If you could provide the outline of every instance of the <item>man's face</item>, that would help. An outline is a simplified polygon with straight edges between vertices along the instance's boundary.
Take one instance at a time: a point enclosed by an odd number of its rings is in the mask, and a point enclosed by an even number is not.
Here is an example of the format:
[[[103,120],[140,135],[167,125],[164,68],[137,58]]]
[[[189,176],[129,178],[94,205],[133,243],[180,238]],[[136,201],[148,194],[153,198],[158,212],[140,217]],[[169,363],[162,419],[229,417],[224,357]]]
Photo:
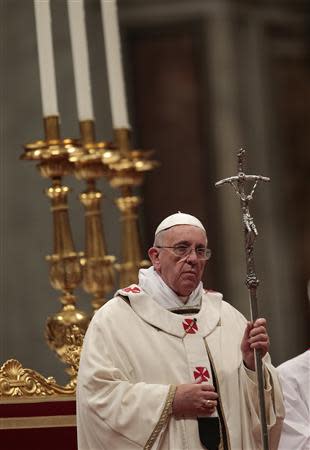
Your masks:
[[[197,248],[206,247],[207,243],[206,235],[203,230],[197,227],[189,225],[179,225],[171,228],[164,232],[160,245],[163,247],[173,247],[179,245],[183,245],[190,246],[192,250],[188,256],[184,257],[177,257],[170,248],[162,248],[152,247],[149,251],[149,256],[155,269],[169,287],[179,296],[188,296],[198,285],[202,277],[206,261],[198,259],[194,250]]]

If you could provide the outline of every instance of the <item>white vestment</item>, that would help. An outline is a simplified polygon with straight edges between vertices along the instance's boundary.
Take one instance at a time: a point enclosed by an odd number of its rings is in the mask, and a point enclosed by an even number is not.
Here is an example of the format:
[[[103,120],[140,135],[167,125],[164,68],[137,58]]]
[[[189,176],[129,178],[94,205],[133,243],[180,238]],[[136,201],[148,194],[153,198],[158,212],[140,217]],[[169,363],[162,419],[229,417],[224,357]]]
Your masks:
[[[230,450],[258,450],[262,448],[261,443],[257,388],[254,372],[247,370],[243,364],[240,346],[246,324],[245,318],[229,304],[223,301],[221,294],[204,292],[199,313],[183,315],[172,313],[157,303],[136,284],[119,291],[118,295],[96,312],[86,333],[80,363],[77,392],[78,450],[132,450],[136,449],[171,450],[200,450],[204,448],[200,442],[196,418],[176,419],[169,411],[176,385],[195,382],[198,375],[204,376],[207,356],[212,363],[217,382],[219,398],[223,413]],[[265,395],[268,427],[270,435],[270,450],[277,449],[283,415],[282,395],[276,374],[268,354],[264,357]]]
[[[277,369],[283,390],[285,409],[285,417],[279,446],[279,450],[310,450],[310,350],[307,351],[298,356],[287,361],[280,365]]]

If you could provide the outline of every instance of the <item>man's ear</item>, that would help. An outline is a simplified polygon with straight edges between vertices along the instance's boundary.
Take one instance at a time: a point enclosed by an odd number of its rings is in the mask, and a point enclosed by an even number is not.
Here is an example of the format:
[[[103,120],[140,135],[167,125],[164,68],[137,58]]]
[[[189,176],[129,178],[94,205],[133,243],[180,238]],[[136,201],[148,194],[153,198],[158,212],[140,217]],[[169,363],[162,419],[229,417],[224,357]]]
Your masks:
[[[160,267],[159,254],[158,248],[154,247],[151,247],[148,251],[148,255],[151,261],[153,266],[156,271],[159,271]]]

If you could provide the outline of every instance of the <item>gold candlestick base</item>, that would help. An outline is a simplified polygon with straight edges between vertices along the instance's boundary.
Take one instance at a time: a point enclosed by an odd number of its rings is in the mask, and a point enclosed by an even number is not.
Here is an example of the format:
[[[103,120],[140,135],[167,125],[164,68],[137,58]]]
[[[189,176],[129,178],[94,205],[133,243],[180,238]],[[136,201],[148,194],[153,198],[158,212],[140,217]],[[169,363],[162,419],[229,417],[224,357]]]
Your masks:
[[[45,327],[45,337],[49,347],[54,351],[62,362],[69,365],[66,371],[71,378],[70,384],[75,385],[76,381],[79,359],[83,341],[89,322],[89,317],[82,311],[75,307],[75,299],[71,298],[72,303],[65,304],[61,310],[48,318]],[[63,300],[67,301],[69,296],[63,296]]]

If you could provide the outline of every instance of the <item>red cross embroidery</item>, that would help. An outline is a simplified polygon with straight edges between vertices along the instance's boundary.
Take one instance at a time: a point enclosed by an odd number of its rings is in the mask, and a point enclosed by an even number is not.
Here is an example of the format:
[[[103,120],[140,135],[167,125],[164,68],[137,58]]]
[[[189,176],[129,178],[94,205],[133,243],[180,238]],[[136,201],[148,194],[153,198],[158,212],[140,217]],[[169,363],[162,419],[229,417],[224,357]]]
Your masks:
[[[206,367],[196,367],[193,373],[194,375],[195,380],[198,380],[198,384],[203,383],[201,382],[207,381],[210,377],[208,370],[207,371]]]
[[[185,319],[182,323],[184,329],[187,334],[194,334],[198,331],[198,327],[196,321],[192,319],[188,318],[189,319]]]
[[[140,289],[136,286],[132,287],[128,287],[123,289],[123,291],[127,292],[136,293],[140,293]]]

